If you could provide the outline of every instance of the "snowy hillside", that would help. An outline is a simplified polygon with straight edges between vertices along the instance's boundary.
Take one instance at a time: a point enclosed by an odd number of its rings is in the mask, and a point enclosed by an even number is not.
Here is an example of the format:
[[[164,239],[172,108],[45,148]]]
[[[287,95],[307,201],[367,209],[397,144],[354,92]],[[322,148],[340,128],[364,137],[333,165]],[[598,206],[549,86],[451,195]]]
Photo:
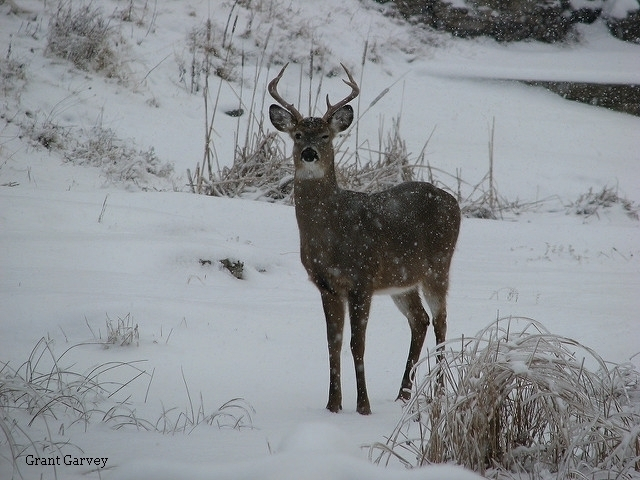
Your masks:
[[[66,3],[15,0],[25,10],[14,14],[9,3],[0,4],[0,73],[0,382],[0,392],[18,391],[0,426],[0,478],[130,479],[139,478],[472,479],[477,475],[453,466],[430,466],[417,470],[371,465],[366,446],[386,439],[402,416],[402,405],[394,402],[409,345],[409,327],[388,297],[375,297],[368,330],[366,365],[373,416],[355,414],[355,382],[348,344],[343,349],[344,412],[332,415],[324,409],[328,382],[325,326],[319,296],[301,265],[293,206],[191,194],[187,173],[203,161],[205,126],[216,107],[211,138],[218,168],[231,165],[235,150],[261,121],[268,132],[266,84],[286,61],[292,61],[279,89],[303,111],[323,112],[325,93],[336,99],[345,95],[339,63],[350,67],[363,91],[354,106],[361,119],[340,147],[346,157],[373,158],[396,117],[411,156],[421,153],[439,182],[468,196],[488,173],[490,128],[494,121],[493,184],[503,202],[519,206],[504,212],[504,220],[464,219],[451,274],[448,338],[470,337],[500,316],[535,318],[553,332],[587,345],[608,361],[640,367],[640,222],[640,118],[563,100],[559,96],[511,80],[524,79],[640,83],[640,46],[614,40],[600,23],[591,24],[582,42],[560,45],[460,40],[405,24],[385,15],[379,4],[352,0],[327,0],[319,16],[318,2],[168,0],[160,2],[109,0],[92,6],[106,21],[110,54],[102,64],[80,68],[50,52],[50,21]],[[210,75],[207,112],[203,98],[202,43],[210,17],[216,75]],[[23,406],[36,384],[54,401],[40,414]],[[234,278],[219,262],[225,259],[243,262],[243,279]],[[430,329],[423,354],[436,343]],[[80,458],[107,458],[97,467]],[[224,113],[238,108],[245,113],[237,118]],[[309,73],[310,50],[315,64],[311,81]],[[37,457],[55,465],[35,465]]]

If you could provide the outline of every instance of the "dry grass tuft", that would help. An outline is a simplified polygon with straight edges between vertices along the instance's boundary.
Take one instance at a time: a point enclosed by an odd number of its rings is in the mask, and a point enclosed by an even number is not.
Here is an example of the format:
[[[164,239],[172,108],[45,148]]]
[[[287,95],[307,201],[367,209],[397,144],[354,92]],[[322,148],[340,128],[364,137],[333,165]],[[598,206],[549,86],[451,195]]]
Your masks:
[[[123,317],[119,317],[115,322],[107,316],[106,324],[107,338],[105,342],[105,348],[109,348],[110,345],[123,346],[135,345],[139,347],[139,330],[137,322],[134,324],[133,318],[130,313]]]
[[[637,478],[640,461],[640,406],[638,399],[640,373],[630,364],[608,364],[594,351],[569,338],[551,334],[535,320],[507,318],[492,323],[475,337],[452,340],[444,344],[442,364],[436,363],[437,353],[429,354],[417,367],[417,380],[411,401],[407,404],[401,419],[386,441],[372,446],[370,454],[377,464],[396,460],[410,468],[435,463],[456,463],[492,478],[538,478],[543,474],[550,474],[554,478]]]
[[[616,207],[618,207],[629,217],[638,221],[639,217],[640,207],[633,202],[620,196],[617,188],[604,186],[600,192],[595,192],[590,187],[589,191],[579,196],[577,200],[568,207],[569,212],[578,215],[586,217],[594,216],[599,217],[599,212]]]
[[[212,171],[203,172],[200,165],[197,166],[193,178],[189,170],[189,181],[193,192],[216,196],[236,197],[273,202],[291,203],[291,198],[293,187],[293,167],[291,159],[284,154],[284,147],[283,140],[274,132],[266,134],[261,131],[243,146],[237,144],[233,163],[231,167],[224,167],[216,173]]]
[[[113,361],[95,366],[82,373],[63,365],[65,355],[71,350],[86,344],[74,345],[60,355],[55,354],[51,339],[42,338],[32,350],[27,360],[16,369],[4,362],[0,363],[0,460],[12,462],[15,476],[22,478],[19,459],[31,454],[37,457],[51,456],[52,451],[61,455],[71,449],[82,451],[82,447],[73,443],[71,433],[79,427],[85,430],[95,423],[103,423],[114,429],[129,428],[167,434],[188,433],[200,425],[237,429],[251,427],[253,408],[241,398],[234,398],[212,411],[206,409],[201,394],[199,404],[194,402],[183,373],[183,378],[189,405],[184,408],[164,408],[154,421],[138,414],[141,404],[131,401],[130,385],[140,379],[148,379],[147,394],[154,375],[139,367],[140,361],[123,362]],[[134,338],[138,332],[129,320],[119,319],[118,324],[109,335],[117,333],[117,340]]]
[[[86,428],[95,416],[100,417],[103,413],[98,405],[115,401],[110,399],[128,385],[146,373],[137,366],[137,362],[111,362],[94,367],[88,372],[80,373],[62,365],[64,356],[72,347],[59,356],[54,353],[52,342],[43,337],[32,350],[27,360],[15,370],[4,362],[0,368],[0,458],[5,446],[11,456],[15,471],[19,475],[18,459],[28,454],[47,456],[51,452],[60,452],[69,448],[78,448],[66,436],[66,431],[78,423]],[[130,379],[124,382],[107,380],[111,373],[120,376],[121,372]]]
[[[97,126],[87,131],[82,131],[74,145],[67,146],[64,155],[65,160],[76,165],[93,166],[101,169],[108,180],[144,190],[154,190],[158,184],[165,188],[171,183],[174,170],[172,164],[162,161],[157,155],[153,147],[143,150],[138,148],[132,139],[122,139],[117,137],[113,130]]]
[[[124,79],[124,71],[116,50],[116,30],[112,27],[100,8],[93,6],[91,2],[74,7],[70,0],[59,0],[56,11],[50,20],[46,52],[72,62],[78,69],[100,72],[111,78]]]
[[[371,193],[381,191],[403,182],[417,180],[420,175],[420,170],[423,166],[424,155],[419,155],[416,159],[412,159],[410,154],[407,150],[406,143],[401,134],[400,123],[400,116],[392,119],[392,128],[385,134],[384,127],[380,126],[377,149],[369,150],[369,159],[365,162],[358,152],[350,156],[345,156],[338,161],[336,165],[337,174],[339,183],[346,189]]]

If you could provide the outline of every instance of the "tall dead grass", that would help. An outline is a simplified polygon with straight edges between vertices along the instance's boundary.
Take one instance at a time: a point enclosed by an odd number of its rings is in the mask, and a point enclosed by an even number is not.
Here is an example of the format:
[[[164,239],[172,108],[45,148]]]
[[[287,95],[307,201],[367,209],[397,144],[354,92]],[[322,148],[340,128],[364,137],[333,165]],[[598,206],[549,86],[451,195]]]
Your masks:
[[[23,478],[19,460],[29,454],[39,457],[50,456],[52,451],[61,454],[71,449],[82,450],[81,446],[74,444],[72,432],[79,426],[86,431],[94,423],[103,423],[114,429],[126,428],[167,434],[188,433],[199,426],[209,425],[221,428],[251,428],[253,408],[241,398],[232,399],[212,411],[204,406],[202,394],[197,402],[193,397],[183,373],[183,378],[188,403],[187,407],[163,407],[161,413],[154,419],[139,414],[140,404],[133,401],[130,391],[132,384],[144,380],[148,381],[147,394],[154,376],[142,367],[143,361],[110,361],[81,372],[66,364],[65,356],[70,350],[91,344],[74,345],[59,355],[55,351],[51,341],[43,337],[34,347],[26,360],[15,369],[6,362],[0,362],[0,461],[12,462],[15,476]],[[114,330],[109,328],[109,343]],[[126,324],[117,326],[121,331]],[[136,324],[135,338],[138,333]],[[54,467],[54,476],[58,477]]]
[[[307,59],[284,48],[275,56],[269,53],[277,49],[269,43],[277,41],[272,33],[280,19],[272,12],[273,2],[254,2],[244,28],[239,20],[250,3],[236,0],[230,4],[228,15],[222,15],[218,20],[226,19],[226,24],[217,24],[210,18],[188,36],[189,50],[192,56],[190,69],[182,62],[181,72],[191,71],[190,92],[203,95],[205,117],[204,155],[193,170],[187,171],[191,191],[199,194],[236,197],[291,204],[293,185],[293,163],[282,136],[270,130],[265,114],[267,107],[266,88],[270,67],[289,61],[299,65],[298,93],[291,98],[301,109],[308,106],[309,116],[323,109],[323,80],[341,74],[341,70],[332,67],[330,52],[310,38],[311,47]],[[464,217],[498,219],[514,216],[549,205],[551,211],[563,208],[581,215],[605,210],[610,204],[610,192],[582,197],[570,205],[563,204],[561,199],[554,197],[527,202],[507,199],[500,194],[495,172],[499,167],[494,156],[496,123],[495,118],[488,127],[487,172],[478,182],[466,181],[459,170],[452,173],[431,166],[428,161],[428,144],[436,129],[427,137],[421,150],[416,155],[408,151],[401,129],[401,109],[388,128],[381,124],[376,141],[360,131],[360,120],[373,111],[373,107],[401,81],[401,76],[384,89],[367,105],[362,103],[362,96],[355,101],[356,119],[351,127],[336,140],[336,171],[339,184],[345,189],[367,192],[380,191],[406,181],[427,181],[453,194],[458,201]],[[218,107],[222,85],[227,85],[237,95],[238,108],[223,113],[237,117],[237,127],[233,140],[235,146],[231,166],[227,160],[218,160],[214,135],[216,115],[223,114]],[[359,84],[366,83],[365,71],[371,56],[370,40],[365,38],[359,71]],[[622,205],[630,217],[638,218],[638,207],[618,196],[616,202]],[[244,41],[255,37],[260,39],[250,52],[243,50]],[[247,84],[253,85],[250,100],[246,102],[243,90]],[[251,74],[246,71],[251,62],[254,66],[253,79],[245,80]],[[217,79],[217,88],[210,88],[210,79]],[[270,20],[264,24],[257,20],[264,16]],[[284,51],[289,56],[281,57]]]
[[[434,351],[416,366],[416,381],[412,398],[405,408],[402,417],[385,442],[377,443],[371,447],[370,456],[376,463],[385,464],[396,461],[410,468],[436,463],[456,463],[491,478],[540,478],[544,473],[558,479],[637,478],[640,467],[640,373],[630,364],[612,364],[605,361],[593,350],[569,338],[551,334],[538,321],[522,318],[506,318],[497,320],[473,337],[447,341],[442,352],[442,362],[438,363]]]

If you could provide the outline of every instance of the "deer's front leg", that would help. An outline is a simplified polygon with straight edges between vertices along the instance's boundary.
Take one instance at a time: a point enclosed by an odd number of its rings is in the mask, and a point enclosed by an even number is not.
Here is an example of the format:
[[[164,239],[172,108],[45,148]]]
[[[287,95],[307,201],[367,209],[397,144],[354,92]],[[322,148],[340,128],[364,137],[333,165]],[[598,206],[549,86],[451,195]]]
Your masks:
[[[371,293],[353,293],[349,295],[349,310],[351,330],[351,350],[353,357],[355,369],[357,390],[357,412],[364,415],[372,414],[366,386],[364,362],[365,344],[366,330],[371,302]]]
[[[326,290],[321,289],[322,302],[326,320],[329,357],[330,378],[329,389],[329,396],[326,408],[332,412],[336,413],[342,409],[341,374],[340,356],[341,352],[343,334],[345,309],[343,299],[334,293]]]

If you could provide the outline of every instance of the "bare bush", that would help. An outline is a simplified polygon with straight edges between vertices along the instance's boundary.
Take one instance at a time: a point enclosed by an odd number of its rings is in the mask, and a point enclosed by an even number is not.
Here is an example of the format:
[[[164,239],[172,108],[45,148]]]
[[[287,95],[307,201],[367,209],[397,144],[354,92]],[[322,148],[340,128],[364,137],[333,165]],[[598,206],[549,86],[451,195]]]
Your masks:
[[[541,472],[552,472],[554,478],[631,478],[640,466],[640,406],[637,402],[639,372],[630,364],[613,365],[606,362],[595,352],[572,339],[551,334],[534,320],[506,318],[492,323],[475,337],[451,340],[445,343],[440,364],[435,351],[416,366],[416,382],[411,400],[406,406],[401,419],[385,443],[373,444],[369,455],[378,463],[388,463],[394,459],[411,468],[433,463],[454,462],[493,478],[537,478]]]

